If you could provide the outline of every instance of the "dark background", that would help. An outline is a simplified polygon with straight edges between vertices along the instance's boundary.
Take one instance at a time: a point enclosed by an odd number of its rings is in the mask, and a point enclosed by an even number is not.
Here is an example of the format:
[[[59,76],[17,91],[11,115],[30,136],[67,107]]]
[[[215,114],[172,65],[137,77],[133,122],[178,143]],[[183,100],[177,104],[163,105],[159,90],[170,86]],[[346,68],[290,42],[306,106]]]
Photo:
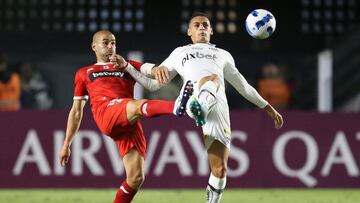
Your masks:
[[[358,27],[359,21],[360,4],[355,0],[301,0],[285,1],[257,0],[247,1],[225,0],[180,0],[166,1],[144,0],[98,0],[0,0],[0,36],[1,40],[0,51],[8,56],[12,69],[17,72],[20,62],[31,61],[45,76],[50,85],[54,103],[53,108],[69,107],[72,100],[72,87],[74,72],[80,67],[94,63],[96,59],[90,48],[91,38],[95,30],[108,29],[114,32],[117,38],[117,51],[125,56],[132,51],[141,51],[145,62],[161,63],[171,52],[174,48],[190,43],[190,40],[181,29],[182,24],[186,23],[190,15],[195,11],[202,11],[210,14],[214,32],[212,43],[229,51],[233,56],[239,70],[254,87],[260,75],[260,69],[265,63],[272,62],[285,67],[288,80],[292,88],[290,109],[309,110],[316,110],[317,92],[317,54],[327,48],[334,52],[334,76],[333,87],[334,111],[343,110],[345,104],[357,95],[360,86],[359,65],[360,36]],[[272,12],[277,20],[277,26],[273,36],[265,40],[257,40],[250,37],[246,32],[244,24],[247,14],[257,8],[263,8]],[[253,106],[244,100],[229,87],[228,95],[231,108],[253,108]],[[236,25],[236,31],[232,33],[225,28],[225,32],[219,32],[216,28],[217,23],[224,23],[225,27],[229,23]],[[232,19],[227,15],[232,11],[237,16]],[[225,17],[221,18],[220,11]],[[132,29],[125,28],[132,25]]]

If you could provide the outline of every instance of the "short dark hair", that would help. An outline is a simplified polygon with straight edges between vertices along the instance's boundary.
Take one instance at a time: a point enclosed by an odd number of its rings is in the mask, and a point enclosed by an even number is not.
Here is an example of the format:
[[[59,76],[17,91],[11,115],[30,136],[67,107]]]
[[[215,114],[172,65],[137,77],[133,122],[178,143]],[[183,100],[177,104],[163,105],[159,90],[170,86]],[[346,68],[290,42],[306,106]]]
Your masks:
[[[210,18],[206,13],[202,12],[194,12],[191,16],[189,20],[189,25],[191,21],[191,20],[196,17],[201,16],[208,18],[210,22]]]

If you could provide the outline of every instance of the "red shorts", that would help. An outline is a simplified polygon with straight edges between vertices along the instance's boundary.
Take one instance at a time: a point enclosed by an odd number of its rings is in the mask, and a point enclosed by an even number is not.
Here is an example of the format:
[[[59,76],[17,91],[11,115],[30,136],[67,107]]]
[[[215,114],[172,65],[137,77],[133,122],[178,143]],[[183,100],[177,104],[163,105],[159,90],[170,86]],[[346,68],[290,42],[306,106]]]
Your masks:
[[[110,102],[102,108],[101,113],[98,113],[102,116],[96,116],[95,120],[102,133],[112,138],[116,143],[118,147],[121,157],[123,157],[128,153],[130,149],[135,148],[145,159],[146,155],[146,142],[143,129],[141,124],[138,119],[135,124],[129,124],[127,119],[126,112],[126,106],[129,101],[133,99],[129,98],[126,98],[124,99],[119,99],[114,102],[114,100]]]

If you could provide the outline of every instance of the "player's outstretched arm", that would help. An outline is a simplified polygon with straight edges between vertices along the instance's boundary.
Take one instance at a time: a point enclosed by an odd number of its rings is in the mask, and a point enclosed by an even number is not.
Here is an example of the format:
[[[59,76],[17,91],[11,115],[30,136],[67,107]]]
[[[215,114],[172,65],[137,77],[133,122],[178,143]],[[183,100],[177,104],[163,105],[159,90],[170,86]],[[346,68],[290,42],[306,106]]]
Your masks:
[[[156,80],[148,77],[144,74],[135,69],[131,64],[130,62],[125,69],[136,81],[148,90],[150,91],[154,91],[159,90],[162,86],[163,88],[164,84],[160,83]]]
[[[134,79],[145,88],[150,91],[155,91],[161,88],[164,84],[160,83],[156,80],[153,79],[146,76],[146,74],[139,71],[134,67],[133,67],[131,63],[127,62],[123,57],[117,54],[113,54],[110,58],[110,62],[114,64],[114,66],[120,69],[125,69],[132,77]],[[150,67],[145,67],[148,68],[152,68]]]
[[[267,113],[274,121],[275,127],[276,129],[280,129],[283,125],[283,121],[284,122],[282,117],[280,113],[279,113],[269,104],[265,106],[264,109]]]
[[[283,123],[283,119],[281,115],[265,100],[260,96],[256,89],[251,86],[235,67],[233,63],[228,63],[224,70],[224,76],[227,81],[243,96],[249,101],[261,108],[263,108],[274,121],[275,127],[276,129],[280,129],[282,127]]]
[[[74,100],[73,103],[72,107],[69,113],[68,118],[66,132],[66,136],[62,147],[59,154],[61,167],[62,166],[66,166],[64,165],[68,162],[71,152],[70,147],[74,137],[80,126],[83,115],[83,110],[86,103],[86,100]]]

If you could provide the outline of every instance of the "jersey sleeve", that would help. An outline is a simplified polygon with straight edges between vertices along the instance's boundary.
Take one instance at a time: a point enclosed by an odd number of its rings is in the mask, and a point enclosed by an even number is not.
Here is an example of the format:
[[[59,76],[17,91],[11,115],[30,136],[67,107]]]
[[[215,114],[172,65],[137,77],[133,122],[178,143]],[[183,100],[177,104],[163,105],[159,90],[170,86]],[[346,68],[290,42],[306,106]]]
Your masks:
[[[177,69],[175,68],[179,66],[179,60],[176,60],[178,56],[181,52],[183,50],[182,47],[179,47],[177,48],[170,54],[168,58],[167,58],[162,62],[160,66],[164,66],[168,68],[169,71],[173,71]]]
[[[143,63],[132,60],[127,60],[132,66],[134,68],[138,71],[139,71],[144,74],[148,76],[149,75],[151,75],[151,72],[152,68],[156,65],[152,63]]]
[[[133,66],[137,71],[140,71],[141,69],[141,65],[142,67],[143,63],[137,61],[131,60],[127,60],[127,62]]]
[[[148,77],[144,74],[137,70],[135,68],[130,62],[127,67],[125,69],[132,77],[137,82],[147,89],[151,91],[155,91],[159,89],[164,85],[162,84],[161,84],[156,80],[152,79]]]
[[[88,94],[86,89],[86,85],[84,79],[84,72],[80,70],[76,72],[74,83],[74,95],[73,99],[76,100],[87,100],[88,98]]]
[[[233,58],[230,53],[226,52],[225,54],[226,62],[224,69],[224,76],[227,81],[245,98],[252,103],[261,108],[263,108],[268,104],[267,101],[262,98],[256,90],[256,89],[252,87],[238,70],[235,65],[235,63]]]

